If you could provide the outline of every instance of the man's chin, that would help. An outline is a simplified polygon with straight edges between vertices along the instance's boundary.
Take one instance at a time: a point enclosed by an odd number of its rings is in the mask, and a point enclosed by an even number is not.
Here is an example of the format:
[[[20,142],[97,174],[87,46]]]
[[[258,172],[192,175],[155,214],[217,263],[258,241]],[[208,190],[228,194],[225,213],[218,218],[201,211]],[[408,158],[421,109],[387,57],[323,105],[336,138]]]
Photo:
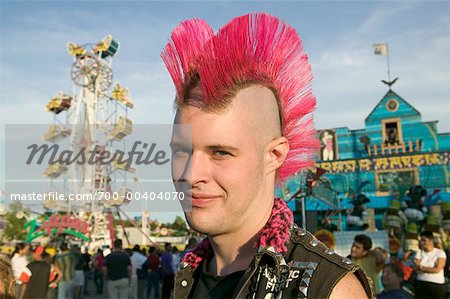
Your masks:
[[[199,233],[204,234],[210,236],[215,234],[216,232],[215,231],[216,223],[213,217],[203,218],[204,217],[199,217],[196,215],[194,216],[192,212],[185,212],[185,217],[187,222],[191,229]]]

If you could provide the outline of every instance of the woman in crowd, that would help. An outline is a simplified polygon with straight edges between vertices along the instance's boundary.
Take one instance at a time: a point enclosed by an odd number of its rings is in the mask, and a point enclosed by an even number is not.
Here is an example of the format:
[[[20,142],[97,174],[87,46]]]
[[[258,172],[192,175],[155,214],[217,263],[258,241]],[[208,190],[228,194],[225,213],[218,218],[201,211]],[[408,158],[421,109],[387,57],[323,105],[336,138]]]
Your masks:
[[[98,294],[102,294],[103,292],[103,262],[104,264],[103,250],[100,248],[98,248],[97,252],[93,259],[94,260],[93,265],[94,263],[94,283],[96,287],[96,293]]]
[[[446,289],[445,288],[445,284],[444,269],[446,261],[446,255],[444,251],[435,247],[433,233],[429,231],[420,232],[420,249],[417,253],[415,259],[415,270],[417,271],[417,275],[414,287],[415,286],[416,298],[445,298]]]
[[[56,297],[56,288],[58,284],[58,283],[62,278],[62,273],[60,269],[54,264],[52,256],[45,251],[43,253],[43,257],[46,262],[50,264],[51,268],[50,269],[49,288],[47,292],[47,296],[46,299],[52,299]]]
[[[78,246],[73,246],[72,249],[72,254],[74,255],[75,259],[75,263],[74,282],[73,280],[74,286],[74,298],[77,299],[81,299],[82,297],[82,291],[84,284],[84,272],[83,270],[85,261]]]
[[[27,255],[28,255],[30,247],[29,244],[23,243],[18,243],[15,248],[15,251],[13,252],[11,262],[14,273],[15,283],[15,294],[16,298],[21,298],[22,294],[23,284],[20,278],[23,272],[27,271],[26,269],[29,262]]]

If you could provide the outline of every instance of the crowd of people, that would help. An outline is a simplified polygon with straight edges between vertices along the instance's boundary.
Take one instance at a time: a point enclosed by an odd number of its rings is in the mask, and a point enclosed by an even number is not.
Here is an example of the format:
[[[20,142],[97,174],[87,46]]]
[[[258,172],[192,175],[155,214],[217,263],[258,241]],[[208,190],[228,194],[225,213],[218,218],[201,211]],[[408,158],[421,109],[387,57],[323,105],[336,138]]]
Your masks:
[[[152,245],[147,249],[138,245],[123,249],[121,239],[114,240],[113,252],[99,248],[92,256],[86,247],[83,254],[77,245],[68,246],[65,242],[60,245],[58,253],[52,257],[41,245],[33,246],[20,242],[11,256],[0,254],[0,294],[7,294],[3,298],[45,298],[49,299],[62,298],[83,298],[95,286],[95,294],[104,294],[105,298],[130,299],[169,298],[173,297],[174,275],[180,268],[180,262],[185,254],[197,246],[197,239],[191,238],[183,251],[179,252],[176,246],[166,243],[162,251]],[[380,247],[372,248],[372,240],[368,235],[360,234],[355,236],[348,258],[354,263],[362,267],[371,280],[378,299],[397,298],[401,299],[420,298],[446,298],[446,292],[446,253],[441,249],[432,232],[424,231],[420,233],[419,250],[405,257],[389,256],[388,251]]]
[[[378,247],[372,248],[372,241],[370,237],[364,234],[360,234],[355,236],[348,258],[354,263],[361,266],[365,272],[371,279],[374,291],[377,295],[377,299],[382,299],[397,298],[401,299],[416,298],[447,298],[450,294],[446,291],[449,284],[448,272],[450,272],[450,268],[447,262],[447,255],[443,249],[439,248],[440,244],[431,231],[422,231],[419,235],[420,237],[419,246],[416,251],[408,251],[406,255],[393,255],[389,256],[388,252],[384,248]]]
[[[95,293],[105,298],[118,299],[132,299],[171,298],[174,285],[174,273],[179,270],[179,265],[183,256],[197,245],[197,239],[191,238],[181,253],[176,246],[166,243],[163,250],[154,246],[150,246],[147,251],[145,247],[137,245],[131,248],[123,248],[121,239],[115,239],[112,252],[107,248],[97,248],[95,254],[91,255],[87,246],[82,254],[80,247],[74,244],[69,246],[65,242],[61,244],[56,255],[51,256],[43,246],[18,243],[11,256],[0,254],[0,290],[1,298],[14,299],[46,299],[84,298],[95,285]]]
[[[448,289],[450,277],[450,264],[447,260],[447,256],[450,252],[450,203],[439,201],[439,190],[435,190],[430,194],[423,186],[417,185],[401,191],[393,192],[394,199],[391,200],[383,216],[383,229],[387,231],[389,239],[389,248],[372,248],[372,240],[363,232],[371,230],[369,224],[364,222],[365,206],[370,201],[363,193],[356,196],[352,203],[355,208],[348,210],[347,223],[347,230],[360,231],[362,234],[356,236],[353,243],[350,256],[353,262],[361,266],[374,283],[374,291],[381,298],[407,298],[413,294],[417,298],[445,298],[450,296]],[[400,271],[403,273],[400,281],[401,289],[408,291],[401,295],[397,289],[392,297],[389,292],[381,290],[385,283],[389,284],[385,276],[393,279]],[[334,232],[338,228],[325,216],[320,228]],[[392,261],[396,266],[387,266],[386,261]]]

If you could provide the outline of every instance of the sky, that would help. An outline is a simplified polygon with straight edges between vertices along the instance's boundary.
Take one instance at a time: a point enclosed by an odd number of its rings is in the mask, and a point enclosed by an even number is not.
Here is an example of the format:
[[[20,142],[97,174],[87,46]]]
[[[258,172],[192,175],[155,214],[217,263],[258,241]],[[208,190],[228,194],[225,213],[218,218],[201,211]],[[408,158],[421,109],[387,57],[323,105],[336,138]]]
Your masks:
[[[80,44],[96,43],[109,33],[120,43],[120,49],[113,61],[114,81],[129,87],[136,106],[129,114],[136,124],[170,124],[173,119],[172,101],[174,97],[174,87],[159,55],[171,32],[181,21],[191,18],[203,18],[216,30],[234,17],[251,12],[267,12],[279,17],[294,27],[301,37],[314,74],[313,89],[318,102],[314,120],[318,129],[345,127],[352,129],[364,129],[364,120],[389,89],[379,81],[387,78],[386,56],[374,55],[372,44],[388,42],[390,53],[391,78],[400,77],[392,89],[421,113],[423,121],[438,120],[438,133],[450,132],[450,2],[444,1],[240,1],[164,1],[6,1],[0,0],[0,124],[50,124],[53,117],[43,109],[49,99],[59,90],[70,93],[72,89],[70,74],[72,59],[66,52],[66,43],[70,41]],[[4,132],[0,129],[0,189],[4,182]],[[160,220],[172,219],[175,213],[157,215]]]

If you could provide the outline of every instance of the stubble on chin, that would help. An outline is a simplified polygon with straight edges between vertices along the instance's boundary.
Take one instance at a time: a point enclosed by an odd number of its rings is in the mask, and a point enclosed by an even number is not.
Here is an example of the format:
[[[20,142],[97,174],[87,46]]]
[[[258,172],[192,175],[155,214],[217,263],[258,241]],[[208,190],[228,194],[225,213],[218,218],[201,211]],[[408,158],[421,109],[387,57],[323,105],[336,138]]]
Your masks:
[[[198,219],[194,219],[196,213],[192,212],[185,212],[185,218],[191,229],[192,229],[197,232],[211,237],[222,234],[222,229],[223,225],[220,222],[220,216],[214,217],[211,216],[209,219],[199,219],[199,217],[196,218]]]

